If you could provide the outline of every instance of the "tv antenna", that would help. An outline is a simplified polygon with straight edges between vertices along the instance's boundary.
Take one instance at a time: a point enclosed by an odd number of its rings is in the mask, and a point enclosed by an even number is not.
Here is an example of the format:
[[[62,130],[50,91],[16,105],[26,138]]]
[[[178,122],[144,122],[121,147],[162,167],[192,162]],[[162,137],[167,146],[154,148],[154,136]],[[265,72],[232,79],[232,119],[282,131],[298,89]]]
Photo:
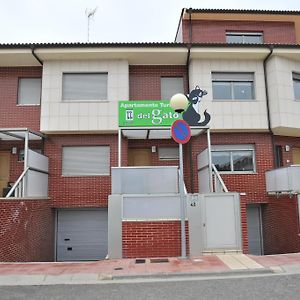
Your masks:
[[[86,8],[85,13],[87,17],[88,24],[87,29],[87,40],[89,43],[89,36],[90,22],[91,18],[93,18],[97,10],[97,7],[93,9],[90,9]]]

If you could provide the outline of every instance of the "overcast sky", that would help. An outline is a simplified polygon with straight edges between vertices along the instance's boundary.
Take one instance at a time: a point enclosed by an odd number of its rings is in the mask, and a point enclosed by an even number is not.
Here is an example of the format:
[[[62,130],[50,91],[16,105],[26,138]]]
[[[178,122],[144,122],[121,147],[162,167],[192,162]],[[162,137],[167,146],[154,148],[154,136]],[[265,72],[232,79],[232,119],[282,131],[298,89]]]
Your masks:
[[[0,43],[55,42],[87,42],[87,18],[85,14],[86,9],[98,8],[90,24],[90,42],[140,42],[144,41],[155,42],[174,41],[176,31],[181,11],[183,7],[202,8],[264,9],[279,10],[300,10],[300,0],[255,0],[249,1],[217,0],[96,0],[0,0]]]

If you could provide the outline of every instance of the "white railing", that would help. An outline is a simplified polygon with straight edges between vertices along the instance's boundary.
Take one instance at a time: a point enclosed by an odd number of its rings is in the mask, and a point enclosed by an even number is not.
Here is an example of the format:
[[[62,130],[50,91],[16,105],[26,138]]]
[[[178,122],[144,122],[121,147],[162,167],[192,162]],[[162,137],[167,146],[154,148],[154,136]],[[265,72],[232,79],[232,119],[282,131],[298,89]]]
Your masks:
[[[21,198],[25,196],[26,190],[25,182],[26,178],[26,175],[30,168],[28,166],[22,173],[18,179],[10,190],[6,196],[6,198],[15,197]],[[13,195],[15,196],[12,196]]]
[[[223,192],[228,192],[228,190],[226,186],[217,169],[215,165],[213,163],[212,165],[212,171],[214,187],[214,192],[218,193]]]

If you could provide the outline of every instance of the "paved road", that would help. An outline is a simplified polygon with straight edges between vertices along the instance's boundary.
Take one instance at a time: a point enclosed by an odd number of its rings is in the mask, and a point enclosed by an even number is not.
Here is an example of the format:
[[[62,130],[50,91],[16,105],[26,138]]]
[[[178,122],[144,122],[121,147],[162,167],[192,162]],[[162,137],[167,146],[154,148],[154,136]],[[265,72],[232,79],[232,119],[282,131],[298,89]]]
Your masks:
[[[232,278],[201,280],[191,279],[193,280],[181,280],[180,278],[175,281],[140,282],[135,281],[123,283],[118,282],[92,285],[63,285],[41,286],[20,286],[0,287],[0,300],[28,299],[32,300],[55,299],[69,300],[78,299],[88,300],[92,299],[119,300],[129,300],[133,299],[144,300],[152,299],[159,300],[174,300],[181,299],[185,300],[192,299],[207,299],[211,300],[218,299],[241,299],[245,300],[250,299],[270,299],[274,300],[279,299],[299,299],[300,291],[300,274],[295,275],[278,275],[259,277],[237,278]]]

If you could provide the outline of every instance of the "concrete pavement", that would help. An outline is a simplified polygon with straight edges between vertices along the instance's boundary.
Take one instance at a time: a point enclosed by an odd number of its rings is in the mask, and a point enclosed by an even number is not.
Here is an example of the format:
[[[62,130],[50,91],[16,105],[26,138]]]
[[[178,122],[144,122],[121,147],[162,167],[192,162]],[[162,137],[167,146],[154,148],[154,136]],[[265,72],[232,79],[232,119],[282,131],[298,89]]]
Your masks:
[[[264,256],[256,256],[240,254],[228,254],[208,255],[186,259],[172,258],[136,260],[132,259],[106,260],[93,262],[35,263],[0,263],[0,285],[40,285],[63,284],[93,284],[126,279],[146,278],[150,279],[157,278],[169,278],[177,276],[211,276],[249,274],[261,274],[285,272],[300,272],[300,253],[288,254]]]

